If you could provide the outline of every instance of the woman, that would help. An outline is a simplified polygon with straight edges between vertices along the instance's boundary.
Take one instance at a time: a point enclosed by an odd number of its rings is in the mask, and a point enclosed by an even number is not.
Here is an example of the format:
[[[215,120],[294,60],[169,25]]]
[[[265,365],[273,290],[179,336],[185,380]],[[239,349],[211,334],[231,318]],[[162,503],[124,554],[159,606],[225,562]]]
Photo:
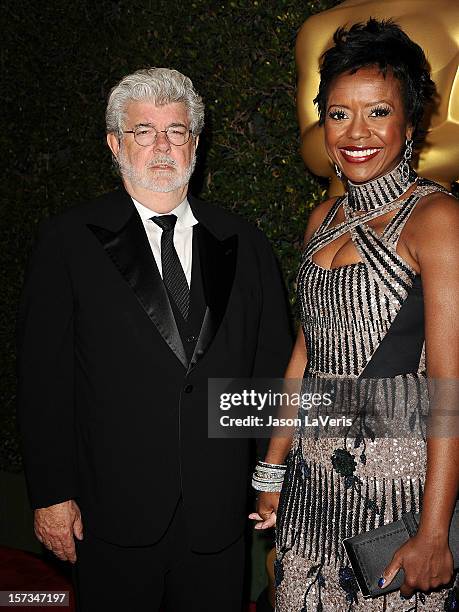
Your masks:
[[[424,378],[459,379],[459,203],[440,186],[417,177],[409,165],[414,140],[419,137],[421,119],[435,92],[423,51],[395,24],[373,20],[335,32],[334,46],[323,55],[320,86],[316,102],[325,132],[325,146],[338,174],[347,183],[346,195],[323,202],[311,214],[305,234],[305,246],[298,277],[298,294],[302,324],[285,378],[338,380],[389,379],[399,414],[408,415],[406,404],[400,413],[400,388],[417,387]],[[367,425],[358,434],[337,439],[320,435],[314,440],[300,427],[292,438],[272,438],[264,463],[258,463],[253,484],[260,491],[256,513],[250,515],[260,530],[275,525],[277,514],[276,607],[277,612],[348,610],[454,610],[458,605],[453,584],[453,560],[448,545],[449,526],[459,487],[459,438],[451,436],[424,439],[418,436],[381,439]],[[406,578],[401,589],[371,600],[363,600],[341,544],[342,539],[398,519],[401,513],[423,508],[418,533],[397,551],[379,580],[384,590],[402,567]],[[275,492],[285,470],[281,493]]]

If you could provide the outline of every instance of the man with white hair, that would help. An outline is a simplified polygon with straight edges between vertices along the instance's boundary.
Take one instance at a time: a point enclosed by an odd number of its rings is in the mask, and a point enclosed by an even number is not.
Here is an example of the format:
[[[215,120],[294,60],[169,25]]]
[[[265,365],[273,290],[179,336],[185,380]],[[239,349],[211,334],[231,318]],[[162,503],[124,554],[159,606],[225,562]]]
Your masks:
[[[126,76],[111,90],[106,113],[107,141],[122,179],[123,188],[71,209],[43,223],[25,281],[19,316],[19,414],[30,500],[35,512],[35,531],[40,541],[61,559],[73,562],[78,607],[81,612],[167,610],[236,612],[241,609],[244,568],[244,535],[250,446],[248,439],[211,439],[207,432],[207,387],[209,378],[281,377],[290,352],[290,334],[283,288],[272,250],[262,233],[235,215],[196,199],[187,192],[204,118],[204,106],[189,78],[172,69],[151,68]]]

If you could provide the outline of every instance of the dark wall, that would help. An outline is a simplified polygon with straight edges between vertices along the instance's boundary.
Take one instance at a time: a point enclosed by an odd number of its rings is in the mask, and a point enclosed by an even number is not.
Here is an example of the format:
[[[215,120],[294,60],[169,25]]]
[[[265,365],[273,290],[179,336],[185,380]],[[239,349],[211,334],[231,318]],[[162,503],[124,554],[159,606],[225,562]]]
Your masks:
[[[105,143],[104,114],[107,92],[122,76],[141,67],[158,66],[173,67],[190,76],[205,101],[207,126],[200,143],[200,162],[192,187],[195,194],[238,212],[259,225],[270,238],[281,261],[291,297],[301,241],[310,208],[324,196],[325,187],[307,173],[298,151],[298,133],[295,112],[295,83],[294,44],[297,30],[309,15],[339,3],[335,0],[272,0],[217,2],[206,0],[108,0],[66,1],[4,0],[1,67],[3,121],[0,138],[6,169],[2,179],[1,220],[1,321],[0,469],[15,471],[21,468],[15,422],[14,327],[16,305],[27,258],[39,220],[86,198],[111,190],[117,183]]]

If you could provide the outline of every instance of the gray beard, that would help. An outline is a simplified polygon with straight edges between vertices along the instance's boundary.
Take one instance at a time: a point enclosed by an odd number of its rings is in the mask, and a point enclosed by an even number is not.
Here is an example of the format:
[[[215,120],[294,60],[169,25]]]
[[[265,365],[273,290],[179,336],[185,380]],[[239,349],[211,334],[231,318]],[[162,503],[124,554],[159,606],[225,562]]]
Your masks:
[[[123,149],[120,149],[118,159],[119,170],[122,177],[129,179],[132,184],[157,193],[168,193],[180,189],[189,183],[196,164],[196,152],[194,152],[190,163],[181,173],[173,172],[168,181],[164,175],[159,179],[147,171],[150,166],[160,162],[168,163],[176,167],[176,161],[166,156],[158,156],[151,162],[145,166],[143,173],[134,168],[127,158],[125,157]]]

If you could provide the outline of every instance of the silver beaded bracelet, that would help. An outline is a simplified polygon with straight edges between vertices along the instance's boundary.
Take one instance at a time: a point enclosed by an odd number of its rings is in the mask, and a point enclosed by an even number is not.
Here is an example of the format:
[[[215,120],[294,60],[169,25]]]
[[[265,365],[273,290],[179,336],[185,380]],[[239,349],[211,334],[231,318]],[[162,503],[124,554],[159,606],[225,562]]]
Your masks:
[[[283,480],[286,469],[286,465],[280,464],[274,464],[258,461],[255,468],[252,478],[252,486],[256,491],[271,492],[280,492],[282,487]]]

